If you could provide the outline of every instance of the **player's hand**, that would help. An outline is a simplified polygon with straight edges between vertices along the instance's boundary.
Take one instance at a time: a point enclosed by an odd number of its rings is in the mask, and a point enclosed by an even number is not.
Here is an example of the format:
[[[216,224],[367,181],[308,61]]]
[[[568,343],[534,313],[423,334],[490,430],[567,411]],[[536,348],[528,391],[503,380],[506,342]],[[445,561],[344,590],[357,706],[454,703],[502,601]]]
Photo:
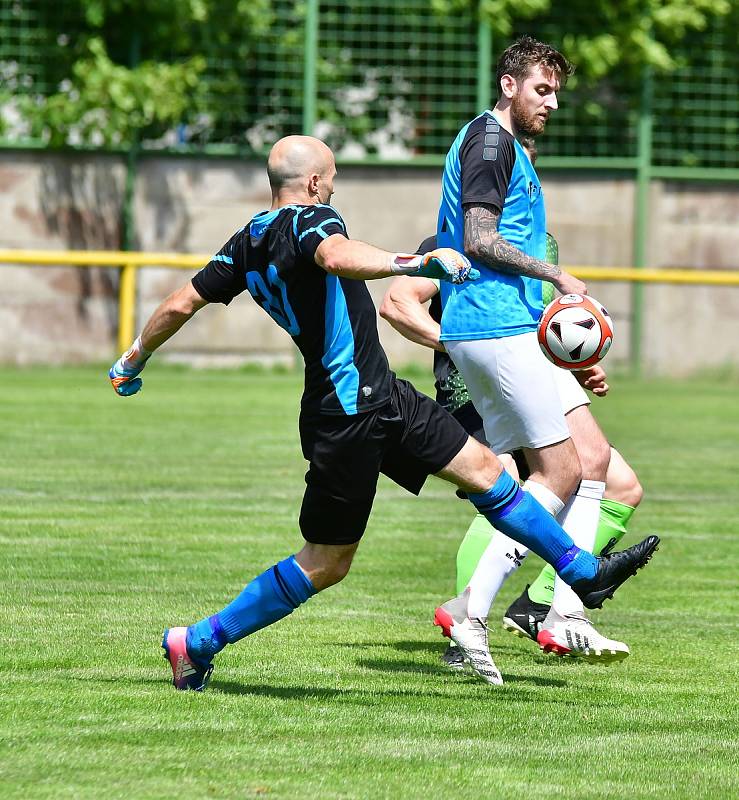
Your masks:
[[[569,273],[562,271],[558,277],[552,281],[554,285],[563,295],[568,294],[574,294],[587,295],[587,287],[585,283]]]
[[[420,269],[415,273],[417,276],[449,281],[455,284],[460,284],[468,280],[477,280],[480,276],[479,271],[471,266],[470,261],[462,254],[451,248],[438,248],[422,256]]]
[[[151,354],[144,350],[138,338],[129,350],[121,356],[118,360],[110,369],[108,375],[115,392],[121,396],[130,396],[140,391],[143,382],[139,375],[144,368],[148,359]]]
[[[600,397],[606,396],[610,388],[606,380],[607,375],[604,369],[599,364],[582,370],[573,371],[573,374],[580,384],[584,388],[592,392],[595,396]]]

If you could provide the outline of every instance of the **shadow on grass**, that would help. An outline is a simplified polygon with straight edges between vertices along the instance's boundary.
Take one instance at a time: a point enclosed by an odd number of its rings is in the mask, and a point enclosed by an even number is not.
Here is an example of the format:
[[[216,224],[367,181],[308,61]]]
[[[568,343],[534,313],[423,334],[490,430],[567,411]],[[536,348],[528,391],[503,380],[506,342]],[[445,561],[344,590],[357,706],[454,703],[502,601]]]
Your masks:
[[[326,702],[335,701],[361,705],[375,705],[385,697],[409,698],[414,697],[432,697],[453,702],[479,698],[480,691],[495,691],[471,672],[454,674],[442,667],[430,667],[406,661],[359,660],[357,666],[381,672],[427,675],[434,678],[441,677],[446,688],[439,689],[437,683],[406,689],[377,690],[373,687],[366,690],[354,687],[344,689],[324,686],[286,686],[240,683],[234,681],[213,679],[207,690],[207,694],[225,694],[247,696],[259,696],[288,701],[292,700]],[[562,687],[569,685],[566,681],[504,673],[504,679],[507,685],[515,684],[522,689],[527,686]],[[144,678],[130,679],[118,678],[93,678],[90,683],[144,686],[155,688],[168,687],[171,691],[171,680]],[[537,702],[538,695],[532,695],[531,702]],[[517,699],[523,700],[527,699],[525,695],[519,695]],[[470,691],[461,694],[461,689]]]
[[[382,702],[382,698],[392,697],[401,698],[426,698],[431,697],[454,703],[468,699],[479,699],[481,692],[496,691],[477,677],[469,673],[461,675],[444,674],[444,678],[448,679],[448,690],[440,690],[431,686],[410,689],[381,690],[371,689],[365,690],[354,688],[341,689],[328,687],[286,686],[243,684],[231,681],[212,681],[207,693],[219,693],[246,696],[258,696],[288,701],[292,700],[326,702],[334,701],[356,705],[375,705]],[[565,681],[557,681],[529,676],[503,675],[508,684],[518,684],[517,688],[523,689],[527,684],[555,688],[567,685]],[[538,702],[541,697],[537,694],[527,698],[525,694],[520,694],[517,699]],[[385,669],[387,665],[383,664],[376,669]],[[369,663],[364,665],[368,668],[375,668]]]
[[[382,703],[381,697],[435,697],[445,700],[456,701],[460,699],[458,692],[452,693],[430,689],[418,690],[364,690],[355,688],[339,689],[325,687],[279,686],[244,684],[228,681],[213,681],[209,687],[208,692],[252,696],[260,696],[283,700],[299,700],[330,701],[335,700],[352,704],[368,705]]]
[[[454,675],[444,666],[425,665],[410,661],[370,659],[358,659],[357,664],[368,669],[393,673],[418,673],[432,675],[448,676],[453,679],[460,679],[477,684],[482,684],[481,679],[470,672]],[[567,681],[551,678],[544,678],[536,676],[528,676],[512,675],[504,671],[503,676],[506,683],[534,684],[538,686],[555,687],[563,687],[568,685]]]
[[[438,640],[428,641],[418,641],[414,640],[390,642],[377,641],[357,642],[337,642],[326,640],[327,645],[349,649],[368,650],[392,649],[408,653],[425,652],[423,653],[441,654],[449,643],[449,639],[439,635]],[[510,644],[506,643],[501,644],[497,642],[490,645],[493,653],[507,653],[521,655],[539,656],[539,652],[533,644],[512,641]]]
[[[346,698],[357,693],[353,690],[345,689],[337,689],[326,687],[295,687],[243,684],[230,681],[214,680],[210,685],[208,691],[229,694],[262,696],[286,700],[305,700],[309,699],[318,700],[326,700]]]
[[[450,640],[440,635],[438,641],[402,641],[390,643],[386,645],[402,652],[427,652],[440,655],[448,645]],[[526,643],[520,643],[517,647],[516,643],[509,644],[491,643],[490,649],[494,656],[501,653],[516,655],[527,655],[536,656],[540,655],[539,651],[535,649],[533,645],[527,647]],[[359,647],[365,647],[365,643],[361,643]]]

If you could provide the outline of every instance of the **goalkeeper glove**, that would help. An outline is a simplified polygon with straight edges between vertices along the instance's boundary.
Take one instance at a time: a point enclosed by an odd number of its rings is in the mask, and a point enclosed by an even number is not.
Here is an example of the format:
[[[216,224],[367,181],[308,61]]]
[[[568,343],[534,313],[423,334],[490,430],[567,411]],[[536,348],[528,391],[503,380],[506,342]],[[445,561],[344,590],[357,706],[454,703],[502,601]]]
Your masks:
[[[436,279],[460,284],[468,280],[477,280],[480,276],[479,271],[471,266],[470,261],[462,254],[451,248],[438,248],[422,256],[407,256],[403,254],[396,254],[393,260],[392,269],[394,273]]]
[[[422,256],[422,265],[416,274],[421,277],[426,277],[450,281],[455,284],[460,284],[468,280],[474,281],[480,277],[479,271],[471,266],[471,263],[467,257],[452,248],[438,248]]]
[[[109,378],[116,393],[121,396],[129,396],[138,392],[142,387],[142,379],[137,377],[144,368],[151,353],[144,349],[139,336],[127,352],[122,355],[109,371]]]

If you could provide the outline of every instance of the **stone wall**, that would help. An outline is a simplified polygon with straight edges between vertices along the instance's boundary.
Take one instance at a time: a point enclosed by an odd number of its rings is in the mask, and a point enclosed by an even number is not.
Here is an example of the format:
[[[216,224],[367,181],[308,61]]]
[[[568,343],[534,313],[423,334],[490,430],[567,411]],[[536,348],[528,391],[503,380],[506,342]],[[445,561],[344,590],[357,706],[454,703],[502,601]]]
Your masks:
[[[80,156],[6,152],[0,155],[0,247],[31,249],[115,249],[121,246],[120,220],[125,174],[124,160],[111,156]],[[118,270],[1,266],[6,301],[0,310],[0,362],[21,363],[108,361],[116,352]],[[214,253],[255,212],[269,206],[269,193],[262,163],[149,156],[140,159],[133,206],[138,250]],[[739,289],[657,285],[645,287],[645,335],[643,347],[646,368],[663,373],[685,373],[702,367],[737,363]],[[655,181],[651,191],[650,261],[654,266],[739,269],[739,186]],[[631,265],[634,185],[630,179],[546,171],[542,173],[550,230],[558,237],[563,265]],[[340,167],[334,201],[346,220],[351,235],[393,250],[411,250],[435,229],[440,180],[438,169]],[[204,309],[161,353],[173,359],[195,358],[204,363],[236,363],[249,360],[292,362],[296,356],[291,342],[248,297],[241,296],[227,309],[215,306]],[[617,326],[616,341],[607,364],[627,360],[632,292],[626,284],[591,284],[591,292],[609,307]],[[138,319],[141,324],[163,296],[187,280],[191,272],[152,268],[139,271]],[[380,319],[381,337],[394,364],[429,361],[429,355],[399,336]],[[378,304],[388,282],[380,280],[369,285]]]

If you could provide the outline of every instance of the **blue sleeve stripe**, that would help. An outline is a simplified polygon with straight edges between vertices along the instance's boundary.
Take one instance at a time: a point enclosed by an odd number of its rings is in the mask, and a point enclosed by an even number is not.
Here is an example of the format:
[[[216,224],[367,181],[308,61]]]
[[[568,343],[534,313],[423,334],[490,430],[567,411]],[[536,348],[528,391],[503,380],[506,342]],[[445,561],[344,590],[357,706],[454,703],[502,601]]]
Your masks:
[[[318,233],[322,238],[326,238],[326,236],[323,232],[319,230],[319,227],[313,227],[308,229],[300,234],[298,239],[299,243],[304,238],[310,234],[314,233]]]
[[[233,264],[233,259],[229,256],[221,254],[213,256],[212,261],[220,261],[229,264]]]
[[[299,235],[299,242],[306,236],[312,233],[317,233],[323,239],[327,238],[328,234],[323,231],[323,227],[331,223],[339,224],[344,231],[344,226],[341,220],[337,218],[331,218],[320,223],[319,225],[309,229],[308,229]]]

